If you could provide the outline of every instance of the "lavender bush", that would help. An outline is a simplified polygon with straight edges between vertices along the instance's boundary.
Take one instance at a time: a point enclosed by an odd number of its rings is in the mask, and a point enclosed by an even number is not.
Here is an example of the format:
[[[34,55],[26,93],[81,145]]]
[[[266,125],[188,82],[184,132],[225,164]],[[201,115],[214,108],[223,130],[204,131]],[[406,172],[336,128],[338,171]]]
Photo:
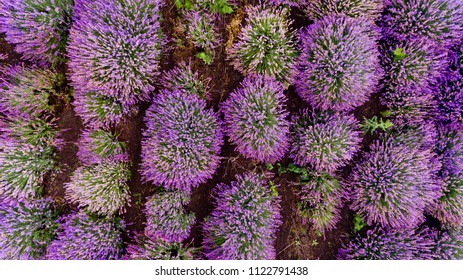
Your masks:
[[[193,71],[190,64],[185,63],[181,63],[173,69],[164,73],[160,80],[161,84],[166,90],[173,91],[177,90],[179,91],[183,91],[188,94],[192,94],[204,99],[208,99],[211,86],[210,87],[211,78],[205,78],[198,73],[197,71]]]
[[[316,231],[322,233],[334,229],[341,218],[340,213],[340,209],[342,206],[343,191],[336,178],[328,174],[323,174],[314,172],[310,177],[308,181],[301,185],[298,192],[299,200],[297,204],[298,213],[302,217],[304,222],[311,224]]]
[[[73,5],[74,0],[0,0],[0,31],[6,35],[5,37],[8,42],[15,45],[15,51],[22,54],[25,59],[29,59],[44,64],[50,64],[55,65],[60,62],[64,62],[66,44],[71,21]]]
[[[42,259],[48,245],[54,239],[58,225],[57,221],[58,215],[57,211],[54,209],[52,201],[48,199],[42,199],[26,203],[10,202],[0,201],[0,259]]]
[[[219,154],[223,139],[217,114],[206,108],[206,102],[193,95],[189,95],[179,91],[164,91],[154,98],[152,105],[146,113],[145,122],[147,126],[142,143],[142,168],[141,172],[145,179],[156,184],[163,184],[168,189],[188,190],[192,187],[195,187],[212,177],[220,163],[220,158]]]
[[[128,246],[127,250],[127,254],[126,258],[136,260],[192,260],[195,255],[195,249],[186,247],[182,243],[165,241],[164,239],[156,237],[150,237],[143,235],[137,237],[137,244],[132,244]]]
[[[373,28],[371,22],[363,18],[356,19],[341,15],[334,15],[323,18],[302,31],[300,35],[300,50],[298,78],[296,84],[297,90],[300,96],[314,107],[325,110],[330,109],[341,111],[348,111],[363,104],[376,89],[381,76],[376,39],[376,32]]]
[[[142,100],[147,100],[150,92],[154,89],[154,79],[158,73],[162,39],[160,24],[160,6],[164,3],[160,0],[124,1],[100,0],[96,1],[82,0],[75,0],[74,21],[70,34],[68,50],[70,59],[69,66],[74,87],[85,93],[90,92],[96,92],[103,96],[113,98],[125,106],[131,106]]]
[[[406,146],[390,137],[387,139],[373,142],[370,147],[370,151],[364,155],[362,160],[356,165],[347,184],[351,188],[352,209],[358,213],[370,226],[375,223],[387,228],[393,228],[397,229],[412,228],[424,220],[424,210],[431,206],[439,196],[439,187],[436,183],[429,165],[429,151]]]
[[[294,69],[297,52],[295,45],[294,33],[290,28],[291,21],[288,18],[288,9],[281,7],[250,6],[246,8],[247,20],[239,35],[237,40],[232,47],[227,50],[229,59],[237,70],[244,74],[260,74],[274,78],[279,81],[288,84],[292,83],[294,75]]]
[[[47,259],[64,260],[107,260],[120,259],[123,252],[123,242],[120,234],[125,230],[125,225],[123,221],[118,218],[102,218],[90,216],[82,212],[76,212],[64,217],[62,222],[56,239],[48,246],[47,255]]]
[[[102,129],[87,129],[82,132],[79,141],[79,151],[77,152],[77,156],[83,165],[90,165],[100,163],[106,160],[109,162],[115,162],[119,161],[124,162],[128,162],[128,156],[126,153],[126,143],[122,142],[117,139],[118,135],[116,133]]]
[[[346,244],[341,247],[338,252],[338,259],[351,260],[426,260],[434,258],[432,252],[434,245],[429,229],[415,230],[386,230],[379,228],[367,231],[365,236],[356,236]]]
[[[436,98],[436,119],[441,122],[446,123],[456,123],[463,124],[463,76],[457,71],[451,71],[453,72],[446,73],[441,77],[435,98]]]
[[[128,164],[123,162],[112,162],[106,161],[99,164],[88,166],[79,167],[71,177],[70,182],[65,184],[66,192],[66,198],[73,203],[78,203],[80,207],[84,207],[89,211],[96,214],[110,216],[119,213],[125,212],[125,205],[130,201],[130,194],[127,182],[130,178],[130,172]]]
[[[311,20],[320,20],[327,16],[334,14],[342,14],[354,18],[365,17],[373,22],[379,17],[383,9],[383,0],[300,0],[301,4],[300,3],[301,8],[308,16]]]
[[[345,165],[349,162],[360,148],[361,139],[361,133],[358,128],[358,121],[351,115],[342,115],[328,111],[310,111],[306,109],[301,111],[299,115],[295,117],[293,121],[292,138],[292,145],[289,157],[293,158],[295,163],[299,165],[309,165],[317,171],[332,172]]]
[[[179,191],[162,191],[162,192],[155,194],[151,197],[148,200],[145,207],[145,213],[147,221],[145,229],[145,234],[149,236],[155,236],[169,242],[181,242],[188,237],[196,219],[194,213],[187,213],[183,206],[188,204],[190,200],[190,193]]]
[[[433,235],[435,242],[435,246],[433,249],[434,259],[441,260],[463,260],[463,234],[461,229],[452,229],[447,231],[434,231]]]
[[[447,45],[455,43],[462,38],[463,30],[463,2],[459,0],[384,0],[385,12],[381,19],[382,27],[385,36],[394,38],[401,41],[407,41],[411,39],[420,38]]]
[[[241,154],[249,158],[266,163],[273,163],[284,157],[289,145],[289,129],[290,123],[286,120],[288,113],[284,107],[286,100],[284,93],[284,85],[271,78],[260,76],[248,76],[244,79],[239,88],[232,92],[227,100],[220,106],[224,116],[226,127],[226,131],[231,143],[236,144],[236,150]]]
[[[229,185],[221,184],[217,185],[214,193],[216,201],[215,208],[210,216],[206,220],[203,228],[204,232],[204,242],[205,254],[208,259],[235,260],[254,259],[274,259],[276,256],[274,245],[276,231],[281,223],[279,209],[279,199],[271,190],[266,179],[261,175],[250,173],[237,176],[236,180]]]

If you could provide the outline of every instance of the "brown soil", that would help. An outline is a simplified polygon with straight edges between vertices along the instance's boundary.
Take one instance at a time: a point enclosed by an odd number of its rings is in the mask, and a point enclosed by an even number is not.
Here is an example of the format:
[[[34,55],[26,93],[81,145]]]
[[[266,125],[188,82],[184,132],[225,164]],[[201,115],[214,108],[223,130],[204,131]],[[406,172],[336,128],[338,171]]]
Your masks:
[[[169,70],[182,61],[191,61],[192,68],[205,77],[212,78],[212,88],[207,105],[217,110],[220,102],[226,99],[229,93],[238,86],[243,76],[232,68],[226,60],[225,46],[239,31],[239,23],[243,18],[243,9],[237,9],[232,15],[224,16],[218,22],[221,32],[223,43],[216,53],[213,63],[208,66],[194,56],[197,51],[187,41],[183,33],[178,27],[179,16],[172,0],[162,10],[164,20],[162,27],[167,38],[178,38],[182,43],[167,41],[161,65],[161,71]],[[335,259],[337,250],[345,237],[352,232],[352,213],[346,205],[342,211],[342,218],[336,229],[326,233],[325,236],[317,236],[310,226],[302,223],[295,210],[297,200],[296,189],[291,183],[298,180],[294,174],[277,175],[272,179],[278,187],[281,200],[281,212],[283,222],[278,233],[275,245],[278,259]],[[133,242],[134,233],[143,231],[145,220],[143,209],[145,201],[157,188],[151,184],[143,182],[139,172],[142,132],[144,128],[143,118],[149,103],[141,104],[137,113],[127,118],[118,130],[121,132],[120,139],[126,142],[132,164],[131,168],[132,176],[129,184],[132,195],[131,204],[122,218],[127,222],[128,233],[125,237],[127,243]],[[197,222],[185,243],[200,247],[202,240],[202,221],[211,213],[213,206],[211,191],[218,182],[228,183],[234,179],[235,175],[250,170],[265,170],[265,166],[246,159],[239,155],[229,143],[225,142],[221,152],[223,158],[221,166],[213,178],[193,191],[190,204],[186,208],[196,214]],[[60,170],[47,175],[45,179],[45,194],[54,198],[67,211],[75,209],[75,205],[66,205],[63,184],[69,181],[71,175],[79,164],[76,157],[77,148],[76,143],[83,126],[80,119],[69,104],[61,107],[57,112],[58,126],[65,144],[57,153],[60,160]],[[378,98],[375,94],[366,104],[355,110],[354,114],[360,121],[364,116],[370,117],[379,113],[383,108],[379,104]],[[288,99],[287,108],[292,114],[308,106],[299,97],[292,86],[286,92]],[[20,56],[14,52],[12,47],[0,37],[0,53],[8,54],[8,64],[14,64],[21,62]],[[291,17],[294,21],[293,28],[299,28],[310,24],[298,11],[293,11]],[[350,165],[339,172],[340,179],[346,178],[351,171]],[[375,136],[367,136],[363,142],[366,149]],[[290,163],[287,158],[282,164]]]

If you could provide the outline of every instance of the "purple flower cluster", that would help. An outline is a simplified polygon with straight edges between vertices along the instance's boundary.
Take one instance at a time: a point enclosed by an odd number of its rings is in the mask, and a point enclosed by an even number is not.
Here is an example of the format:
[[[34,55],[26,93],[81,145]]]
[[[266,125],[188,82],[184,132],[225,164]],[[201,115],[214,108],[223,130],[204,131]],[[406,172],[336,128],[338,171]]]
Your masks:
[[[300,190],[298,191],[299,201],[297,204],[298,213],[303,218],[303,222],[307,222],[313,225],[313,228],[318,232],[322,233],[334,229],[341,218],[340,213],[340,209],[342,206],[342,199],[344,195],[343,191],[336,178],[327,174],[319,174],[315,173],[310,176],[309,181],[300,186]]]
[[[192,10],[185,13],[186,35],[188,39],[195,47],[200,49],[213,58],[215,54],[215,49],[220,45],[221,41],[220,35],[217,30],[216,22],[218,18],[208,13],[203,10]]]
[[[41,199],[26,203],[22,203],[14,201],[8,202],[0,201],[0,259],[42,259],[48,245],[54,239],[58,226],[57,220],[58,214],[54,208],[52,200],[47,199]]]
[[[19,53],[23,54],[23,58],[32,60],[41,64],[55,64],[64,61],[66,44],[71,21],[73,5],[74,0],[0,0],[0,31],[6,35],[6,40],[10,43],[15,44],[15,50]]]
[[[194,213],[186,213],[184,206],[188,204],[190,200],[190,194],[182,191],[162,191],[149,198],[145,206],[145,213],[147,221],[145,229],[146,236],[154,236],[168,242],[181,242],[189,236],[190,231],[196,220]]]
[[[76,0],[73,19],[73,25],[71,29],[68,50],[70,60],[69,65],[72,83],[76,90],[77,112],[84,116],[92,117],[101,113],[98,109],[103,110],[103,121],[108,113],[117,122],[121,114],[128,113],[138,101],[148,100],[150,92],[154,89],[154,80],[159,71],[159,62],[162,43],[162,35],[160,25],[160,9],[163,0],[145,0],[139,1],[127,0],[123,1],[101,0],[96,1],[82,0]],[[90,110],[91,114],[85,114],[84,110]],[[95,104],[94,98],[98,99],[99,105]],[[113,104],[114,100],[118,103],[115,108]],[[107,104],[111,108],[106,108]]]
[[[104,161],[113,162],[128,162],[128,156],[126,152],[126,144],[117,139],[118,135],[116,133],[102,129],[86,129],[81,134],[78,145],[79,149],[77,156],[83,165],[90,165],[99,163]]]
[[[363,104],[378,87],[378,83],[381,77],[379,61],[379,53],[377,47],[377,33],[370,21],[364,18],[352,18],[342,15],[332,15],[319,20],[302,31],[300,35],[301,46],[300,51],[298,77],[296,84],[297,90],[300,96],[314,107],[325,110],[330,109],[341,111],[348,111]]]
[[[381,19],[382,28],[385,36],[405,42],[414,39],[420,38],[438,43],[444,45],[450,45],[455,43],[463,37],[463,1],[459,0],[384,0],[385,11]]]
[[[332,14],[342,14],[354,18],[364,17],[371,20],[371,21],[375,21],[380,15],[383,9],[383,0],[299,0],[301,8],[307,15],[311,19],[315,20],[319,20],[323,18]]]
[[[440,187],[434,179],[433,173],[430,167],[430,158],[429,151],[407,146],[391,138],[375,141],[370,147],[370,152],[366,153],[361,161],[355,166],[347,185],[351,187],[352,209],[362,216],[369,225],[376,223],[386,228],[393,228],[397,229],[410,228],[420,224],[424,219],[424,211],[431,206],[440,195]]]
[[[208,259],[232,260],[257,259],[275,259],[276,255],[274,244],[276,232],[281,222],[279,203],[279,198],[270,189],[267,181],[262,174],[248,173],[237,177],[230,185],[221,184],[217,185],[214,193],[216,201],[215,208],[210,216],[206,220],[204,226],[204,240],[205,254]]]
[[[137,236],[137,244],[132,244],[127,247],[127,254],[125,258],[135,260],[192,260],[195,255],[195,249],[185,247],[182,243],[176,242],[169,242],[164,240],[160,238],[152,237],[148,237],[144,235],[139,235],[141,236]]]
[[[160,80],[160,82],[163,88],[169,91],[182,91],[188,94],[192,94],[204,99],[208,99],[209,95],[211,78],[205,78],[197,72],[192,70],[191,65],[183,62],[177,66],[173,69],[164,73],[163,74]]]
[[[310,111],[306,109],[301,111],[299,116],[294,117],[292,133],[292,145],[289,157],[293,158],[295,163],[299,165],[309,165],[317,171],[328,172],[333,172],[347,164],[354,156],[360,147],[361,140],[361,133],[358,128],[358,121],[351,115],[344,115],[327,111]]]
[[[196,96],[186,94],[180,91],[163,91],[153,99],[152,106],[147,110],[145,121],[147,128],[144,133],[144,137],[142,141],[142,167],[141,172],[145,179],[156,184],[163,184],[165,188],[184,190],[188,191],[191,187],[195,187],[212,177],[220,163],[220,148],[223,142],[223,138],[218,117],[211,109],[207,109],[205,101]]]
[[[288,9],[281,7],[250,6],[246,8],[247,20],[239,35],[237,40],[232,47],[227,50],[229,59],[234,67],[243,74],[259,74],[275,78],[277,80],[286,84],[292,83],[295,72],[295,66],[297,51],[295,46],[294,33],[290,28],[292,22],[288,18]]]
[[[425,228],[421,230],[385,230],[381,228],[376,228],[367,231],[365,236],[356,236],[346,244],[341,247],[338,252],[338,259],[351,260],[426,260],[433,259],[433,255],[432,251],[435,245],[431,237],[429,229]]]
[[[125,230],[125,225],[123,221],[118,218],[103,218],[90,216],[83,212],[76,212],[64,217],[60,227],[57,237],[49,246],[47,252],[47,258],[57,260],[105,260],[120,259],[123,252],[123,242],[120,234]]]
[[[433,235],[435,243],[435,247],[433,249],[434,259],[441,260],[463,260],[463,233],[460,228],[459,230],[455,229],[452,229],[448,231],[433,231]]]
[[[290,124],[287,120],[288,112],[283,108],[287,98],[283,95],[284,87],[282,83],[276,82],[273,78],[257,75],[250,75],[245,78],[238,89],[232,92],[227,100],[222,104],[221,109],[224,115],[225,123],[226,127],[225,131],[231,142],[236,145],[236,148],[239,153],[249,158],[266,163],[272,163],[281,159],[285,154],[289,145],[289,130]]]

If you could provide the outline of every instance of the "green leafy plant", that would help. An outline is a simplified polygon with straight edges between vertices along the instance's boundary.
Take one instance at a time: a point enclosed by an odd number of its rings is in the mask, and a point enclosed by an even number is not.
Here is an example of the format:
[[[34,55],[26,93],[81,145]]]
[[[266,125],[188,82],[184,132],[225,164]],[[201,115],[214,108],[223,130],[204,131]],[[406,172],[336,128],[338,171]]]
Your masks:
[[[394,51],[394,61],[397,61],[403,59],[406,55],[404,51],[403,53],[403,48],[396,48]]]
[[[223,14],[231,14],[233,11],[233,7],[231,3],[230,4],[228,0],[201,0],[197,1],[199,6],[202,8],[207,8],[211,12]]]
[[[187,11],[193,9],[194,5],[193,1],[189,0],[175,0],[174,2],[177,9],[179,10],[183,9]]]
[[[200,52],[196,54],[196,57],[202,60],[206,65],[210,65],[212,63],[212,59],[211,55],[206,52]]]
[[[380,129],[384,131],[386,131],[393,127],[393,123],[389,120],[384,121],[382,118],[378,118],[377,116],[373,116],[372,118],[368,119],[364,117],[364,123],[360,125],[366,135],[369,131],[371,135],[372,134],[378,129]]]
[[[366,224],[363,220],[360,215],[356,214],[355,214],[353,219],[354,229],[354,233],[357,233],[366,226]]]

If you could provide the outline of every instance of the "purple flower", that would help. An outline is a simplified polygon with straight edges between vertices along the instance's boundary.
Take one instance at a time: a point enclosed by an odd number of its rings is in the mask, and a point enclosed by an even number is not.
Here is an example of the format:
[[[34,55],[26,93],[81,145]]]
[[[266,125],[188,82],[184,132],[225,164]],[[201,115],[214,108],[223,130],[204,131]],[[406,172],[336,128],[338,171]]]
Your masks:
[[[220,163],[220,148],[223,142],[223,138],[218,117],[211,109],[207,109],[205,101],[196,96],[177,91],[163,91],[153,99],[153,105],[147,110],[145,121],[147,127],[142,142],[142,167],[141,172],[146,181],[151,181],[155,184],[163,184],[166,189],[173,189],[188,190],[199,185],[212,177]]]
[[[433,259],[433,255],[432,251],[434,246],[434,242],[431,237],[429,229],[425,228],[421,230],[385,230],[378,227],[372,230],[368,230],[365,236],[356,236],[338,250],[338,259],[351,260],[426,260]]]
[[[247,18],[246,22],[239,35],[237,40],[232,47],[227,49],[229,59],[237,70],[244,74],[259,74],[274,78],[279,81],[288,84],[292,83],[294,77],[295,63],[297,52],[295,45],[294,33],[290,28],[291,22],[288,18],[289,11],[285,8],[281,7],[250,6],[246,8]]]
[[[61,225],[61,229],[58,233],[57,238],[48,246],[47,255],[47,259],[64,260],[107,260],[120,259],[123,251],[123,242],[121,236],[121,232],[125,230],[125,225],[123,221],[118,218],[102,218],[90,216],[82,212],[76,212],[64,217]]]
[[[447,231],[434,231],[433,236],[435,240],[435,246],[433,250],[434,258],[438,260],[463,260],[463,232],[459,229],[452,229]]]
[[[214,54],[214,50],[220,45],[221,41],[220,35],[219,35],[216,24],[218,17],[215,17],[208,13],[204,11],[191,10],[185,14],[186,36],[196,48],[200,48],[210,54]]]
[[[313,228],[317,231],[321,233],[335,229],[337,222],[341,220],[340,210],[342,206],[342,198],[344,195],[343,191],[336,178],[330,175],[313,172],[307,180],[309,180],[302,184],[298,193],[299,201],[297,204],[298,213],[303,218],[303,222],[312,224]]]
[[[435,97],[437,105],[436,106],[436,119],[441,122],[448,123],[455,123],[463,124],[463,76],[457,71],[450,71],[447,73],[443,74],[441,79],[440,79],[438,88]]]
[[[190,64],[181,63],[173,69],[164,73],[163,74],[160,80],[161,85],[167,90],[172,91],[178,90],[179,91],[183,91],[188,94],[192,94],[196,95],[201,98],[205,99],[209,98],[210,85],[211,79],[209,78],[205,78],[198,73],[197,71],[193,71]]]
[[[380,22],[382,23],[382,29],[386,37],[391,37],[404,42],[411,39],[422,38],[428,41],[433,41],[440,44],[450,45],[456,42],[463,37],[463,2],[460,0],[384,0],[385,11]]]
[[[52,200],[48,199],[41,199],[26,203],[19,203],[15,201],[8,202],[0,201],[0,259],[41,259],[43,256],[49,243],[54,239],[58,226],[57,222],[58,214],[54,208]]]
[[[239,88],[232,92],[226,101],[221,105],[221,109],[224,115],[226,128],[226,132],[232,143],[236,145],[236,150],[241,154],[249,158],[266,163],[273,163],[284,157],[289,145],[289,129],[290,123],[286,120],[288,113],[284,108],[286,100],[284,93],[284,85],[271,78],[259,75],[255,76],[251,75],[246,77]]]
[[[103,96],[113,98],[125,106],[131,106],[142,100],[148,100],[150,92],[154,89],[154,80],[159,71],[159,64],[162,41],[162,35],[160,25],[160,8],[163,3],[162,0],[121,1],[103,0],[92,1],[86,0],[75,0],[75,7],[68,49],[70,61],[69,65],[73,86],[83,93],[95,92]]]
[[[370,147],[370,151],[364,155],[362,160],[356,165],[346,185],[351,188],[352,209],[358,213],[370,226],[375,223],[387,228],[401,229],[412,228],[424,221],[424,211],[433,205],[440,195],[440,187],[436,182],[430,163],[431,156],[428,150],[407,146],[390,137],[381,141],[377,140]]]
[[[203,228],[204,232],[204,238],[203,242],[205,249],[205,254],[208,259],[235,260],[275,259],[276,255],[274,245],[276,232],[281,222],[279,199],[277,194],[270,188],[266,179],[261,175],[250,173],[237,176],[236,180],[229,185],[221,184],[217,185],[214,194],[216,200],[215,204],[215,208],[211,214],[206,220]]]
[[[84,208],[93,213],[97,214],[110,216],[119,213],[125,212],[125,205],[130,201],[130,192],[127,182],[130,178],[130,172],[128,164],[123,162],[115,162],[106,160],[98,164],[87,166],[83,166],[78,168],[71,177],[70,182],[65,184],[66,194],[66,198],[73,203],[78,203],[80,207]]]
[[[15,51],[22,54],[25,59],[29,59],[37,62],[41,64],[55,64],[64,61],[67,38],[71,22],[73,4],[74,0],[0,0],[0,31],[6,35],[5,37],[8,42],[15,45]]]
[[[333,172],[347,164],[354,156],[359,149],[362,140],[358,122],[352,115],[344,115],[327,111],[310,111],[306,109],[301,111],[299,115],[294,118],[293,123],[292,135],[293,141],[290,153],[290,156],[297,165],[309,165],[317,171],[329,172]]]
[[[354,18],[364,17],[373,22],[379,17],[383,9],[383,4],[382,0],[313,0],[299,0],[301,8],[311,20],[319,20],[332,14],[342,14]]]
[[[177,242],[169,242],[157,237],[153,236],[137,235],[137,244],[132,244],[127,247],[127,254],[125,257],[126,259],[139,260],[193,260],[195,253],[195,248],[188,248],[181,243]]]
[[[314,107],[325,110],[330,109],[341,111],[348,111],[363,104],[378,87],[378,82],[382,74],[379,62],[377,46],[377,33],[370,21],[363,18],[356,19],[341,15],[332,15],[319,20],[302,31],[300,35],[300,50],[298,78],[296,82],[296,87],[300,96]]]
[[[161,191],[161,192],[153,195],[147,202],[145,208],[145,213],[147,221],[145,230],[145,234],[149,236],[155,236],[169,242],[181,242],[189,236],[190,231],[196,220],[194,213],[187,213],[183,206],[188,204],[190,200],[190,193],[179,191]]]

